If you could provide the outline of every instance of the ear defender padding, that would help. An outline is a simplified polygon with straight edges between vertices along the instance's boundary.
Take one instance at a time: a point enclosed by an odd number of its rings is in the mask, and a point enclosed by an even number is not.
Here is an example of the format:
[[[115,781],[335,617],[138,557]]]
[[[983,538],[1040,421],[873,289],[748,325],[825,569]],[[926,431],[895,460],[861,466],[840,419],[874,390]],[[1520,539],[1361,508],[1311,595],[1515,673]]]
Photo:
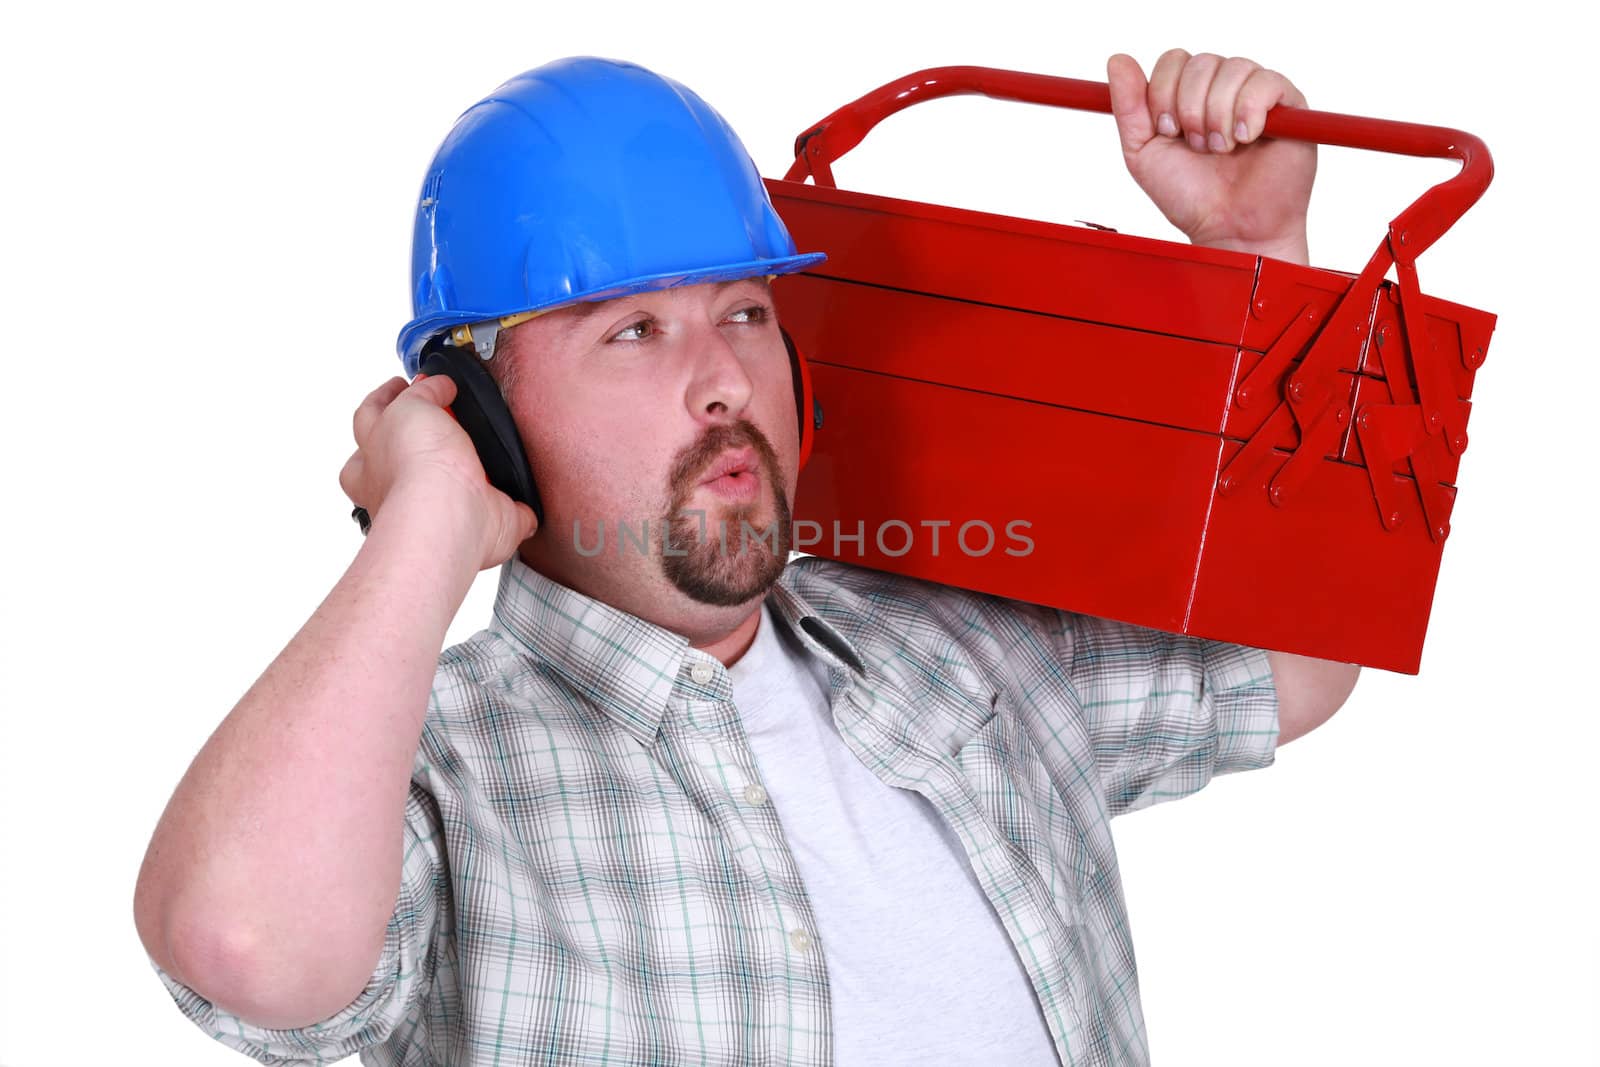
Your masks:
[[[815,428],[821,424],[821,412],[814,399],[808,362],[795,344],[787,330],[779,328],[790,359],[799,428],[799,450],[798,469],[803,470],[811,453]]]
[[[473,442],[490,483],[514,500],[528,504],[542,525],[544,518],[542,502],[514,420],[496,383],[473,350],[444,345],[441,337],[429,342],[422,352],[419,375],[446,375],[456,383],[457,394],[449,410]]]

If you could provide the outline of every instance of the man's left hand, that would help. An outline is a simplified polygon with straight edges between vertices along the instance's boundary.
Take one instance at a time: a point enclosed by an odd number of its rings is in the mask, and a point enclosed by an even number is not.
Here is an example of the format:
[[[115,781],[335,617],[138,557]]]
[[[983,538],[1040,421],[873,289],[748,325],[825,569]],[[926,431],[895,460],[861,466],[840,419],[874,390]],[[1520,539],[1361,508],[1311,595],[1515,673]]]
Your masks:
[[[1278,104],[1306,107],[1304,95],[1282,75],[1252,61],[1173,49],[1160,56],[1147,83],[1140,64],[1123,53],[1109,57],[1107,73],[1124,159],[1132,176],[1166,217],[1195,244],[1247,251],[1306,264],[1306,217],[1316,166],[1316,145],[1305,142],[1260,138],[1267,111]]]

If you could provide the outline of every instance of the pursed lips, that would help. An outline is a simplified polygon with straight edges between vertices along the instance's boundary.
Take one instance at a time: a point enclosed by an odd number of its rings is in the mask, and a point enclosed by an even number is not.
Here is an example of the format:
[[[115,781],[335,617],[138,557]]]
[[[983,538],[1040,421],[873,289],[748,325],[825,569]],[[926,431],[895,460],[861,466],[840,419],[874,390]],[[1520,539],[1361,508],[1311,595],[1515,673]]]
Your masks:
[[[747,446],[741,449],[732,450],[719,457],[709,470],[707,475],[700,484],[706,484],[728,475],[747,474],[755,474],[758,468],[756,455],[753,448]]]

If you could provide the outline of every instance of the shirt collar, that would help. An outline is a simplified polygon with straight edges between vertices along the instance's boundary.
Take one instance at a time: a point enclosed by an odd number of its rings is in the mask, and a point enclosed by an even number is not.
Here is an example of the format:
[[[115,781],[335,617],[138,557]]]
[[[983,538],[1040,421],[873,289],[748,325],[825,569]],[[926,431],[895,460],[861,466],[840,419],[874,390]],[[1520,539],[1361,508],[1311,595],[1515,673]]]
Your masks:
[[[841,633],[829,623],[780,578],[768,593],[766,603],[808,649],[842,672],[865,679],[866,671],[864,661],[856,647]]]
[[[560,676],[647,747],[653,744],[671,695],[678,685],[704,689],[689,680],[691,666],[702,661],[683,636],[574,590],[543,575],[514,555],[502,566],[493,614],[497,629],[532,658],[553,668]],[[813,652],[841,671],[865,677],[864,661],[851,643],[780,580],[769,590],[767,601],[774,614]]]

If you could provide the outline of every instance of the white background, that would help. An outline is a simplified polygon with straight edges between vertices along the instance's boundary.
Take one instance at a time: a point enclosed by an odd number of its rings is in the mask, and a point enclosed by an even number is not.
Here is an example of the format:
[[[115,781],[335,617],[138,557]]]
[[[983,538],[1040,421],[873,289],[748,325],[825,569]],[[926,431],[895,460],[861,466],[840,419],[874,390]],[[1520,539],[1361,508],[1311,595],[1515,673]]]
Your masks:
[[[213,7],[56,5],[9,13],[3,87],[4,318],[12,356],[4,370],[3,813],[0,823],[0,1065],[246,1063],[185,1022],[149,968],[130,915],[136,868],[168,795],[211,730],[337,579],[360,542],[335,477],[351,447],[348,416],[365,392],[398,370],[392,338],[408,314],[406,278],[414,196],[431,152],[457,113],[511,74],[569,53],[630,57],[691,85],[730,118],[766,175],[783,172],[795,133],[845,101],[904,72],[957,61],[1102,79],[1107,54],[1127,50],[1148,67],[1166,46],[1248,55],[1291,75],[1318,108],[1462,127],[1486,139],[1499,173],[1484,201],[1421,261],[1425,290],[1501,315],[1475,397],[1471,439],[1420,677],[1367,672],[1346,711],[1266,771],[1219,782],[1191,800],[1130,816],[1117,825],[1152,1048],[1157,1064],[1595,1064],[1600,996],[1594,786],[1600,714],[1594,652],[1595,106],[1591,47],[1537,5],[1023,4],[994,0],[904,14],[815,0],[780,4],[565,4]],[[1149,236],[1174,236],[1123,171],[1111,120],[971,99],[931,103],[888,122],[837,170],[842,186],[1063,221],[1088,219]],[[1390,216],[1455,166],[1324,148],[1311,221],[1313,262],[1352,271],[1364,263]],[[493,575],[483,575],[450,639],[487,621]]]

